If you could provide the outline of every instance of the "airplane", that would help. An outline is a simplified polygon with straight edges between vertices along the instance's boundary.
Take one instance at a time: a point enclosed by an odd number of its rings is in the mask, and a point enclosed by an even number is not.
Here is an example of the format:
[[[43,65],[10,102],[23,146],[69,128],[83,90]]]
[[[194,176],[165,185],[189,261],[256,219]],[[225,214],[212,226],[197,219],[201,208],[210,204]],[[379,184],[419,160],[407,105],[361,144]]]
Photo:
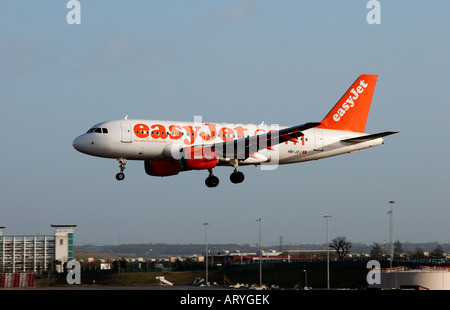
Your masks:
[[[244,175],[238,167],[249,165],[270,169],[277,166],[315,160],[350,153],[383,144],[384,138],[397,132],[389,131],[372,134],[364,133],[378,75],[363,74],[359,76],[346,92],[329,112],[322,121],[293,126],[284,126],[261,124],[241,124],[207,123],[195,118],[193,122],[189,122],[131,119],[127,116],[123,119],[102,122],[93,126],[85,133],[74,139],[73,146],[79,152],[93,156],[115,159],[119,162],[120,172],[116,174],[116,179],[122,181],[125,177],[124,170],[128,160],[144,161],[144,170],[148,175],[161,177],[177,175],[181,172],[196,170],[207,170],[209,174],[205,180],[206,187],[216,187],[219,183],[218,177],[213,174],[213,169],[220,166],[229,166],[235,168],[230,177],[230,182],[237,184],[244,181]]]

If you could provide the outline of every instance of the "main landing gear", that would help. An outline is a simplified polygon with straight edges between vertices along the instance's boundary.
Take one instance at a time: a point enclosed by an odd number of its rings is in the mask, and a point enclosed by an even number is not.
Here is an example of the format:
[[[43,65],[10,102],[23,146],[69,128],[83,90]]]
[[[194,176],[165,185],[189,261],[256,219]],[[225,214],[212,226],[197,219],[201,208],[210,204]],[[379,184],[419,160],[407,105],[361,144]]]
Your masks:
[[[238,170],[238,166],[236,161],[234,164],[233,164],[235,168],[234,172],[230,175],[230,181],[235,184],[241,183],[243,182],[245,177],[243,173]],[[218,177],[214,176],[212,169],[208,169],[209,173],[210,173],[208,177],[206,178],[205,183],[207,187],[214,187],[218,186],[219,182],[219,181]]]
[[[245,177],[244,178],[244,174],[242,172],[235,170],[230,176],[230,180],[232,183],[237,184],[243,182]]]
[[[209,173],[210,173],[208,177],[206,178],[205,182],[206,186],[212,188],[210,187],[215,187],[219,184],[219,180],[218,177],[214,176],[212,169],[208,169]]]
[[[120,172],[116,174],[116,178],[119,182],[120,181],[124,180],[125,176],[126,175],[122,172],[125,170],[126,163],[126,159],[120,158],[118,160],[119,164]]]
[[[238,170],[238,160],[235,159],[231,161],[231,162],[234,167],[234,171],[230,176],[230,181],[235,184],[242,183],[244,180],[244,174]]]

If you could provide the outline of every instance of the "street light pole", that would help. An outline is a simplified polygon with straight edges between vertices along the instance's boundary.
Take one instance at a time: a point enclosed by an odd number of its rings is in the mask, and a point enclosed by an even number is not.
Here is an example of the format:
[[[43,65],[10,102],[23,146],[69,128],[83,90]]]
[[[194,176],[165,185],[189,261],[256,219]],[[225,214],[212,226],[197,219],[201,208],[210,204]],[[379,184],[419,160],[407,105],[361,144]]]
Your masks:
[[[304,270],[303,271],[305,275],[305,284],[304,289],[306,290],[308,286],[307,285],[307,272],[308,271]]]
[[[327,255],[327,287],[329,290],[330,286],[329,263],[329,249],[328,232],[328,219],[332,216],[328,214],[326,214],[322,217],[325,218],[326,218],[326,237]]]
[[[259,255],[260,273],[260,286],[262,286],[262,259],[261,242],[261,225],[262,219],[260,218],[256,221],[259,222]]]
[[[391,207],[390,211],[389,211],[386,213],[390,215],[390,268],[394,267],[393,266],[394,251],[393,248],[393,203],[394,205],[395,201],[389,201],[389,203]]]
[[[208,286],[208,252],[208,236],[207,229],[209,224],[210,223],[206,222],[202,224],[205,225],[205,250],[206,254],[205,255],[206,275],[206,285]]]

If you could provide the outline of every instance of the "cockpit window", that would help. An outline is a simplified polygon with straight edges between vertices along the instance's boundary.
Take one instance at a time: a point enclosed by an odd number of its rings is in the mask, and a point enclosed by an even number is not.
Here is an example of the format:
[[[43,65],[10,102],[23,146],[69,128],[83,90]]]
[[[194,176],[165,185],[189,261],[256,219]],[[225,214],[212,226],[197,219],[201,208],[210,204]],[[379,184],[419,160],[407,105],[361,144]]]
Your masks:
[[[95,128],[91,128],[86,132],[89,133],[93,133],[93,132],[97,133],[101,133],[106,134],[108,133],[108,129],[106,128],[97,128],[93,127]]]

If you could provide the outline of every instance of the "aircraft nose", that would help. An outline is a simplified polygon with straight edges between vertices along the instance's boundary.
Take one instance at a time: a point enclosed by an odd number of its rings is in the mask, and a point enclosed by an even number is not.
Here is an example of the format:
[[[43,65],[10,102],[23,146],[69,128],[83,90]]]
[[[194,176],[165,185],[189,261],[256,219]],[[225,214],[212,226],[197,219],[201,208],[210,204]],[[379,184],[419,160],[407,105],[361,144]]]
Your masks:
[[[99,142],[96,138],[89,134],[84,134],[74,139],[74,140],[72,144],[75,149],[80,152],[89,155],[96,156],[100,156],[104,155],[105,147],[100,143],[96,143]]]
[[[84,141],[83,136],[78,136],[80,137],[75,138],[72,144],[75,149],[80,152],[84,152],[85,145]]]

